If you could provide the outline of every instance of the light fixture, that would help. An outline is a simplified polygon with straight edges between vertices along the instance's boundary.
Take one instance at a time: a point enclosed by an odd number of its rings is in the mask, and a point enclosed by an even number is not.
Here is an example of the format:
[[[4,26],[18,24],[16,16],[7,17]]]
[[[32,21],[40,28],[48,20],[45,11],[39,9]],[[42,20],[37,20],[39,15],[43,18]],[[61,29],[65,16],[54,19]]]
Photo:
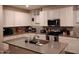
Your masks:
[[[29,7],[29,5],[26,5],[26,7]]]

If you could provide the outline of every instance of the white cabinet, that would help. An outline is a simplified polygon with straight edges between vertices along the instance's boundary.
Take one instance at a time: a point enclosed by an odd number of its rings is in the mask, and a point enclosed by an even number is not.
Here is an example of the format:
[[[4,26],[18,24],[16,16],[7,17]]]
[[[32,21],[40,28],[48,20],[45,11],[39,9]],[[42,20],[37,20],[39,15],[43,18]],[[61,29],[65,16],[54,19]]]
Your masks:
[[[15,11],[15,26],[20,26],[25,25],[26,21],[25,20],[25,16],[24,18],[25,14],[20,12]]]
[[[34,17],[34,22],[32,22],[32,26],[47,26],[47,20],[48,16],[47,15],[47,11],[41,11],[40,10],[39,15],[32,15],[33,19]]]
[[[75,9],[76,21],[78,24],[79,22],[79,6],[75,6],[76,9]]]
[[[15,11],[15,26],[26,26],[30,25],[30,14],[22,12],[19,12]]]
[[[73,12],[73,6],[68,6],[70,7],[65,7],[60,9],[60,25],[63,26],[73,26],[74,25]]]
[[[48,10],[48,18],[49,20],[58,19],[60,18],[60,10],[58,9],[51,9],[53,10]]]
[[[79,10],[77,10],[75,11],[76,15],[76,22],[79,23]]]
[[[74,11],[74,22],[75,26],[79,26],[79,9],[76,8]]]
[[[25,23],[26,26],[31,26],[31,21],[32,17],[31,19],[31,13],[26,13],[25,17],[26,21],[26,25]]]
[[[40,26],[40,19],[39,15],[37,15],[34,17],[35,21],[34,24],[35,22],[34,26]]]
[[[40,26],[40,19],[39,15],[35,15],[31,13],[32,14],[32,18],[34,18],[34,21],[31,21],[31,26]]]
[[[47,26],[48,15],[48,11],[41,11],[39,17],[40,22],[40,26]]]
[[[77,12],[78,11],[74,10],[73,15],[74,22],[74,26],[78,25],[77,24]]]
[[[13,27],[14,25],[14,20],[15,22],[14,15],[14,11],[12,10],[7,10],[9,9],[3,11],[4,13],[4,27]]]
[[[31,14],[30,13],[26,13],[18,11],[11,10],[5,9],[4,10],[4,27],[8,27],[21,26],[29,26],[31,23]]]

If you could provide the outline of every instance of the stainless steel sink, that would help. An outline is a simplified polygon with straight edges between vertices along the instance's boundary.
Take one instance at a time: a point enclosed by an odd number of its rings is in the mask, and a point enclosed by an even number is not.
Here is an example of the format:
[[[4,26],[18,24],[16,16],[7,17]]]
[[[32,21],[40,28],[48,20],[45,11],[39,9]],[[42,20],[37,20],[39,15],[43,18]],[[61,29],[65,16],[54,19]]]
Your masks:
[[[39,43],[46,44],[50,41],[44,40],[39,40]]]
[[[41,45],[47,44],[49,41],[48,40],[38,40],[36,39],[36,41],[28,42],[33,44],[35,44],[40,46]],[[35,43],[33,43],[33,42],[35,42]],[[36,42],[37,41],[37,42]]]

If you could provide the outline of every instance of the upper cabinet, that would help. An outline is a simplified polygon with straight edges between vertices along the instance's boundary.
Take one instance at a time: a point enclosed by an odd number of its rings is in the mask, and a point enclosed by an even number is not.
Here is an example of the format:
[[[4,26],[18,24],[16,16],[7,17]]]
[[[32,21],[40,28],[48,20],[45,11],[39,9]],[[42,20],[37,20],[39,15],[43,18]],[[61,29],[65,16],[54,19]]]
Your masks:
[[[31,21],[31,17],[30,19],[31,16],[30,13],[27,13],[19,11],[12,10],[6,9],[4,9],[4,27],[10,27],[23,26],[29,26]]]
[[[48,26],[48,20],[60,19],[60,26],[74,26],[74,18],[73,13],[74,15],[73,6],[65,6],[63,7],[53,9],[51,8],[47,10],[44,10],[40,11],[39,15],[35,16],[34,21],[35,19],[34,26]]]
[[[79,26],[79,6],[74,6],[74,20],[75,24],[74,22],[75,26]]]
[[[47,25],[48,15],[48,11],[41,11],[39,17],[40,22],[40,26],[49,26]]]
[[[73,6],[67,6],[69,7],[60,8],[60,26],[74,26],[74,22],[73,13]]]
[[[76,17],[76,23],[79,23],[79,9],[75,11],[76,15],[75,13]]]
[[[51,9],[53,10],[48,10],[48,18],[49,20],[58,19],[60,18],[60,10],[58,9]]]
[[[59,19],[60,19],[60,26],[74,26],[74,18],[73,13],[74,15],[73,6],[64,6],[66,7],[53,8],[49,8],[46,10],[47,9],[37,10],[32,10],[32,12],[31,13],[27,13],[20,11],[11,10],[7,9],[4,9],[4,27],[8,27],[21,26],[30,26],[28,25],[33,26],[48,26],[48,20]],[[77,22],[79,18],[79,16],[78,18],[79,14],[79,11],[77,11]]]
[[[47,19],[48,15],[47,17],[47,11],[39,11],[39,15],[34,15],[33,13],[32,18],[34,18],[34,21],[32,21],[32,26],[47,26]]]
[[[32,18],[34,18],[34,21],[32,21],[32,26],[40,26],[40,19],[39,15],[36,15]]]
[[[30,24],[30,14],[29,13],[19,12],[15,11],[15,26],[29,26]]]
[[[6,9],[7,10],[2,11],[4,12],[3,16],[4,14],[4,27],[13,27],[14,25],[14,11]]]

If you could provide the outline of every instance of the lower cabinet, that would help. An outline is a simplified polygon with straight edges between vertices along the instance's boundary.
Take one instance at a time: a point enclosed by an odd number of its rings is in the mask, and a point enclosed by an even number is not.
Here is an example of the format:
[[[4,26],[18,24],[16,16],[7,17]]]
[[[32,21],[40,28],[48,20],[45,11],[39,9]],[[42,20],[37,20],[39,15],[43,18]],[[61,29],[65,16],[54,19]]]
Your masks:
[[[9,45],[9,50],[10,52],[8,53],[13,54],[36,54],[38,53],[27,49],[20,48],[15,46]]]

